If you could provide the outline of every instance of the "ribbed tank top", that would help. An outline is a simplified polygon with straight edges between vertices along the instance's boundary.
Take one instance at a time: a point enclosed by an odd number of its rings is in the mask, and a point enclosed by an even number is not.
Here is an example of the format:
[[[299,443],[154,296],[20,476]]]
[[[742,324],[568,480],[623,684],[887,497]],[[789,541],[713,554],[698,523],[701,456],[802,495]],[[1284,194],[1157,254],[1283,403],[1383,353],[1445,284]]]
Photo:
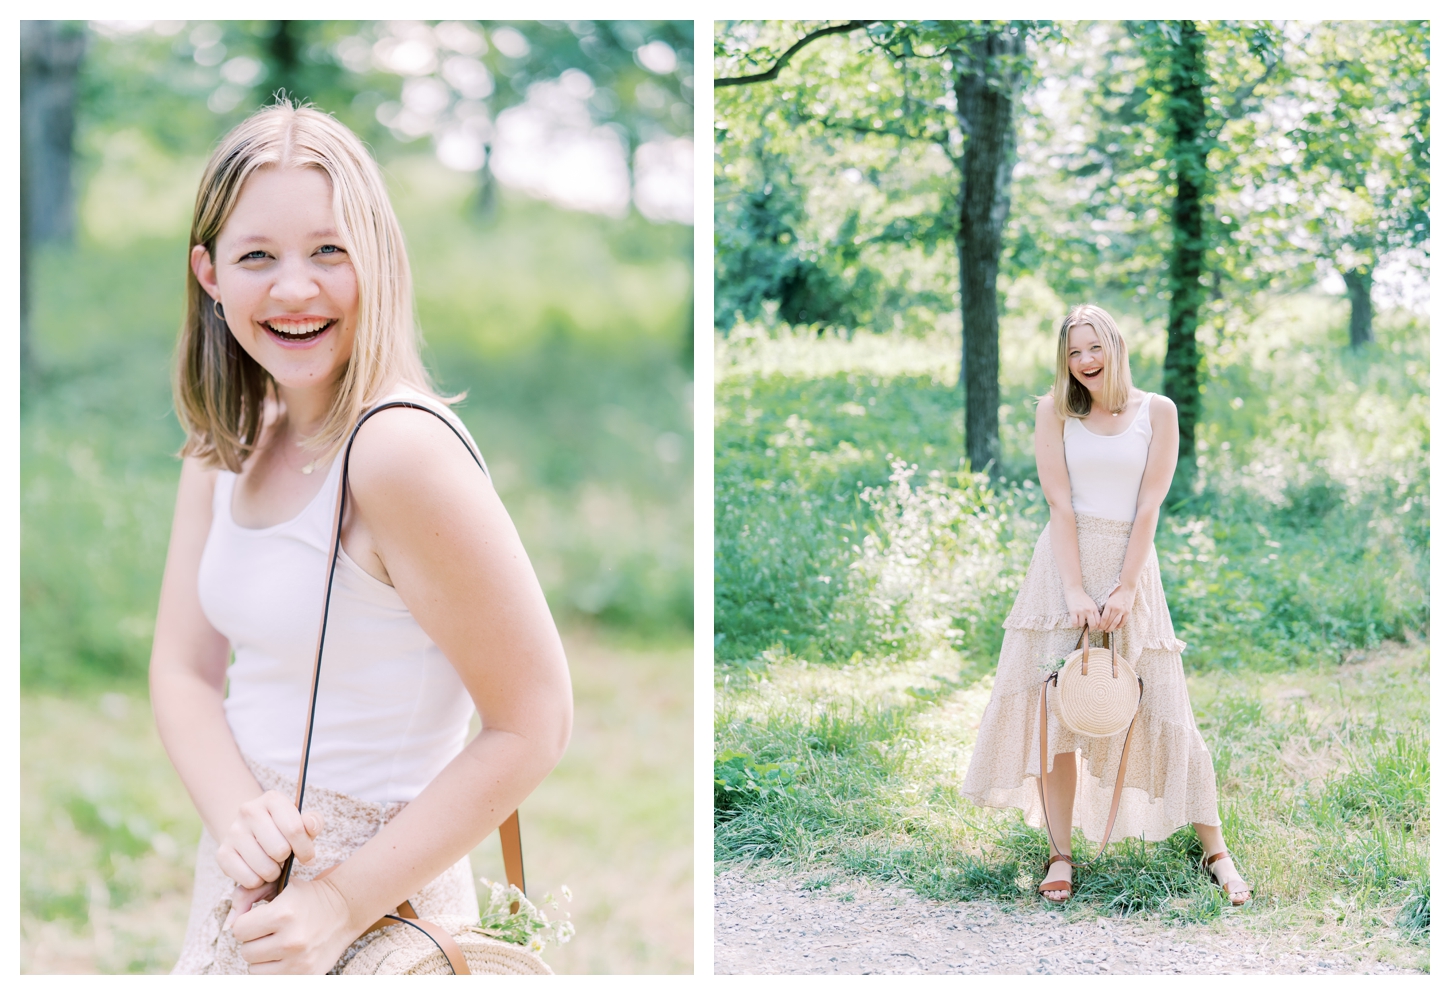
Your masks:
[[[395,589],[368,574],[342,550],[335,574],[314,727],[308,782],[372,802],[410,802],[463,748],[474,706],[456,670],[412,616]],[[333,512],[342,469],[339,455],[315,498],[294,519],[268,528],[248,529],[235,524],[231,510],[237,475],[223,470],[217,475],[211,527],[201,559],[198,580],[201,608],[211,624],[230,641],[233,654],[224,706],[228,724],[243,754],[292,777],[299,764],[323,596]],[[466,433],[460,421],[442,406],[421,395],[400,393],[389,397],[426,403]]]
[[[1075,513],[1100,518],[1131,522],[1136,518],[1138,495],[1146,465],[1152,431],[1148,408],[1154,395],[1146,394],[1132,420],[1124,431],[1112,436],[1104,436],[1092,432],[1077,418],[1066,418],[1063,431],[1064,452],[1070,481],[1072,506]]]

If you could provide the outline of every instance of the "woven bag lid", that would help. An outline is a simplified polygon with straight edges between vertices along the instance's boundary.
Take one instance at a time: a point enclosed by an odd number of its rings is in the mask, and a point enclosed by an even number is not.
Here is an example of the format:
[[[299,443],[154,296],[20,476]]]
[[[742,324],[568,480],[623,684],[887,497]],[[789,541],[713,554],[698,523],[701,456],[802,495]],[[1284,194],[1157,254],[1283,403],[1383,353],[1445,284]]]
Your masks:
[[[1077,649],[1067,657],[1057,677],[1057,697],[1060,717],[1068,728],[1082,735],[1098,737],[1115,735],[1125,730],[1134,717],[1139,703],[1140,691],[1137,675],[1120,655],[1116,661],[1116,678],[1113,673],[1114,651],[1106,648]],[[1086,674],[1083,673],[1082,659],[1085,652],[1087,656]]]

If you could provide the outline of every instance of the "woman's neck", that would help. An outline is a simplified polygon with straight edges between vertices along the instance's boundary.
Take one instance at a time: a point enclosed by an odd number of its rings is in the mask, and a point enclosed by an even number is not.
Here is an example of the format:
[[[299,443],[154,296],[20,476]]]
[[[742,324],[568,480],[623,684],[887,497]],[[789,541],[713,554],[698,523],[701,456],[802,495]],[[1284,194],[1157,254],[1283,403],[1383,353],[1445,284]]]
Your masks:
[[[332,408],[337,392],[337,387],[324,387],[290,388],[277,385],[277,395],[285,412],[285,420],[290,433],[299,439],[312,435],[322,426]]]
[[[1089,414],[1120,415],[1122,411],[1112,411],[1105,403],[1103,399],[1104,392],[1101,388],[1098,392],[1089,391],[1092,403]],[[1130,388],[1128,396],[1125,400],[1123,411],[1132,403],[1137,388]]]

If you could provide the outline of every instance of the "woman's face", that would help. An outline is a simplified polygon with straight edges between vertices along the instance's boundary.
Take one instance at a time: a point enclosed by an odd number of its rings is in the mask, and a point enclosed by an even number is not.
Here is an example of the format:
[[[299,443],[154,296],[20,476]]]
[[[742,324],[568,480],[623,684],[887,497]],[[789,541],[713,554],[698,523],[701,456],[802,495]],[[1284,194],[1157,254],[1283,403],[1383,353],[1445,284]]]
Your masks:
[[[214,260],[201,245],[192,249],[192,267],[203,289],[221,303],[227,324],[238,343],[285,389],[332,388],[352,355],[359,299],[356,276],[348,251],[341,245],[332,204],[332,183],[321,169],[263,167],[247,179],[231,215],[216,240]]]
[[[1068,333],[1068,353],[1067,360],[1070,373],[1091,392],[1097,394],[1105,380],[1104,371],[1106,362],[1105,353],[1098,333],[1091,324],[1077,323],[1070,327]]]

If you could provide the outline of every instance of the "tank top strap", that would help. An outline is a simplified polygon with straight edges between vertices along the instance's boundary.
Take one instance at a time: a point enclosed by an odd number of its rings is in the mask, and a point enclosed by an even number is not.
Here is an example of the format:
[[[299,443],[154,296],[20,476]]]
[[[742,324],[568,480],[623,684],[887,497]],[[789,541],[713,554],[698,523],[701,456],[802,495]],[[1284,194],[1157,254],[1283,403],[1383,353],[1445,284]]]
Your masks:
[[[1140,409],[1135,416],[1135,421],[1141,419],[1148,411],[1152,400],[1155,395],[1153,392],[1145,392],[1145,395],[1140,405]]]

